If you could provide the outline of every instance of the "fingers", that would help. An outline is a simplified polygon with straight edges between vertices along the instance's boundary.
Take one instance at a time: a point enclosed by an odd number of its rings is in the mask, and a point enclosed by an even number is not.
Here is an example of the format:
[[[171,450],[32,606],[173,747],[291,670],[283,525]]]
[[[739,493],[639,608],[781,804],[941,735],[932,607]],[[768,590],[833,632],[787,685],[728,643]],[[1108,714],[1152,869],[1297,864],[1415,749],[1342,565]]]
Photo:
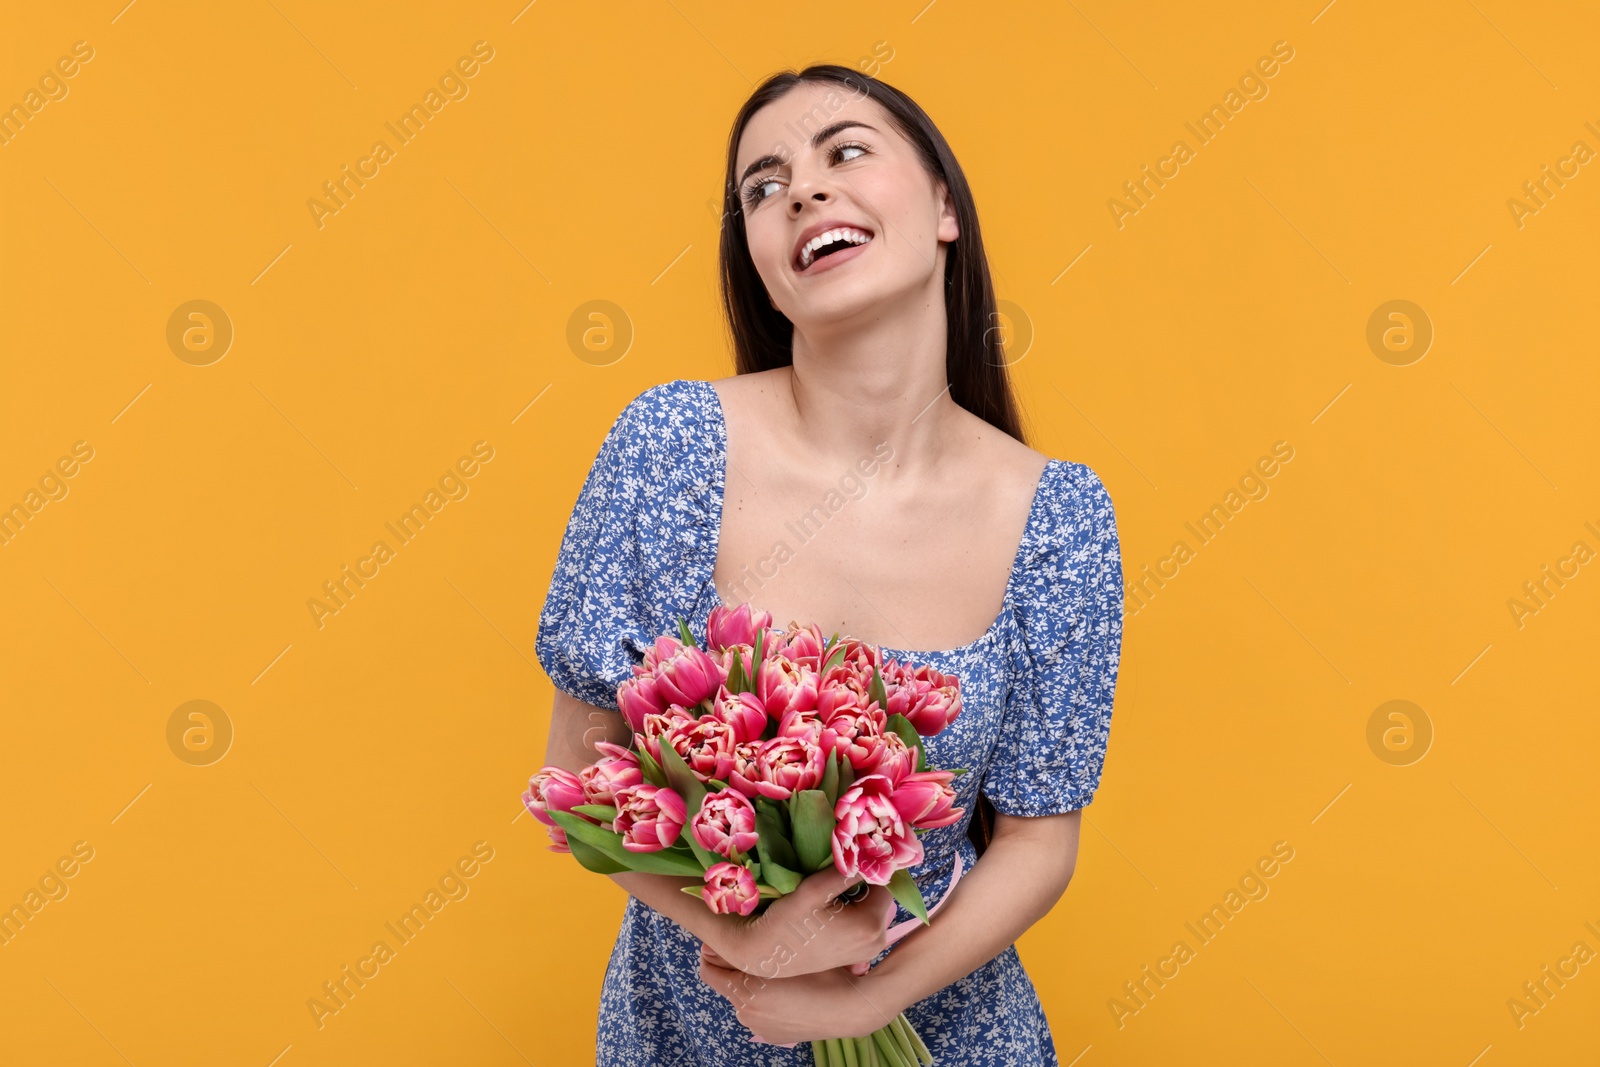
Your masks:
[[[830,901],[854,885],[864,880],[864,876],[859,871],[852,875],[846,876],[839,872],[836,866],[829,865],[822,870],[811,875],[802,881],[801,886],[815,893],[824,901]]]

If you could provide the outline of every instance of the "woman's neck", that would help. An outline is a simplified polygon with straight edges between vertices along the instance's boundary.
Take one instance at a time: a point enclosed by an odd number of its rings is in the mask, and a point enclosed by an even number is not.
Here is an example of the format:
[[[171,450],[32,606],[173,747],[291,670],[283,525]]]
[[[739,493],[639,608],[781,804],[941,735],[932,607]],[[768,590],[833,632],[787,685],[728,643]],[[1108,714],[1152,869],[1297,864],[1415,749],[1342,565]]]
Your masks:
[[[848,323],[830,324],[825,332],[794,330],[793,361],[781,383],[790,424],[786,437],[818,453],[822,462],[845,463],[887,440],[895,450],[890,467],[896,479],[936,469],[956,442],[955,421],[961,410],[950,397],[946,362],[948,326],[941,292],[931,301],[919,293],[916,305],[902,312],[879,306]]]

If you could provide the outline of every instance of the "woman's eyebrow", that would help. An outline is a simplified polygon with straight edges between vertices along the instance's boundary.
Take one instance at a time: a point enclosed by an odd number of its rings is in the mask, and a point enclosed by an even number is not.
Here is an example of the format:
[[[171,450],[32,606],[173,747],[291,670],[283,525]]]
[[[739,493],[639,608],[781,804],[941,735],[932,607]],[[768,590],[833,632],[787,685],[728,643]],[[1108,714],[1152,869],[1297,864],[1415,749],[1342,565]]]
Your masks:
[[[842,120],[819,129],[810,140],[810,147],[816,148],[829,138],[847,128],[858,127],[878,133],[876,128],[858,120]],[[783,159],[773,154],[769,154],[754,161],[745,168],[736,184],[742,186],[747,178],[756,172],[770,165],[784,163]]]

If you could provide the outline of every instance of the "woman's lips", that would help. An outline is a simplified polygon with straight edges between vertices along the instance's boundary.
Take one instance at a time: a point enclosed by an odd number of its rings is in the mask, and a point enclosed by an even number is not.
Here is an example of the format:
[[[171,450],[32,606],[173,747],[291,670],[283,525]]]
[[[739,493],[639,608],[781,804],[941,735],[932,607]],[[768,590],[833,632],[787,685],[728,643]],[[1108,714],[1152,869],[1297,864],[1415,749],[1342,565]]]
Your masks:
[[[876,238],[864,244],[853,245],[845,249],[813,260],[810,266],[796,272],[799,276],[806,277],[831,269],[835,266],[853,259],[863,253],[875,243]]]

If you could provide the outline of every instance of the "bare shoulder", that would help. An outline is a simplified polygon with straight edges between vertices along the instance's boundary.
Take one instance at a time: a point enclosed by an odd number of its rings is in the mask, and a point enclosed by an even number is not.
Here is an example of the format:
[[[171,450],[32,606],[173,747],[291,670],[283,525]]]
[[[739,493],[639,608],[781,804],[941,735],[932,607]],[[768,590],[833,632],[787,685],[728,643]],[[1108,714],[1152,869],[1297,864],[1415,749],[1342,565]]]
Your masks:
[[[962,409],[964,417],[963,438],[971,443],[970,457],[980,479],[993,486],[1000,499],[1018,496],[1029,499],[1052,458],[1020,441],[976,415]]]
[[[784,380],[787,368],[782,367],[746,374],[737,374],[707,381],[724,401],[731,399],[745,399],[755,395],[771,395]]]

